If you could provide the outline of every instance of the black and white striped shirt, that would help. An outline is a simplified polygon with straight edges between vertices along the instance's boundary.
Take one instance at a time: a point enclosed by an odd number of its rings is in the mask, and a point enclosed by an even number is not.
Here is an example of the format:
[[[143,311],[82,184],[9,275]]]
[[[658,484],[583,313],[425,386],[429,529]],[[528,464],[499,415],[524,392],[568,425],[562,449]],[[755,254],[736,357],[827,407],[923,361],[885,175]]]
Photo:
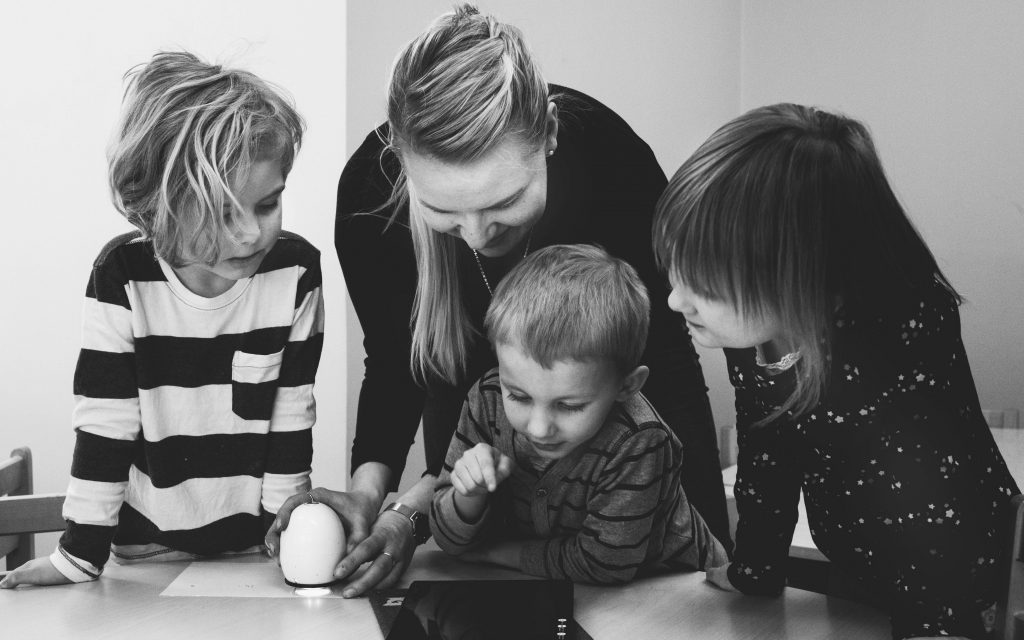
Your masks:
[[[322,348],[324,320],[318,250],[299,236],[283,232],[253,277],[244,279],[216,298],[205,298],[192,293],[177,278],[170,266],[155,257],[151,242],[132,232],[111,240],[95,262],[87,288],[83,317],[83,342],[74,378],[76,447],[63,514],[69,524],[51,560],[70,580],[81,581],[98,577],[110,551],[123,558],[194,556],[243,550],[262,543],[267,520],[289,495],[308,489],[312,450],[311,428],[315,420],[313,384]]]

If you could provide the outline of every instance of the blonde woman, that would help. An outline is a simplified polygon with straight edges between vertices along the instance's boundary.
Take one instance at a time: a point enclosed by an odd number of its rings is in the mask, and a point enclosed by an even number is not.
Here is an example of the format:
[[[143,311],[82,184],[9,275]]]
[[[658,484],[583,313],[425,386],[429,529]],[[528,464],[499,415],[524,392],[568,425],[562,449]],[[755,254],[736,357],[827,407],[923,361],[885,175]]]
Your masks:
[[[494,288],[510,268],[535,249],[559,243],[597,243],[638,270],[654,301],[648,346],[642,362],[652,370],[645,392],[684,445],[687,458],[682,485],[717,537],[728,545],[727,519],[714,429],[703,377],[687,332],[666,306],[667,287],[657,271],[651,247],[651,218],[666,179],[649,147],[613,111],[586,95],[546,83],[517,29],[464,5],[437,20],[398,55],[390,81],[387,123],[370,133],[348,163],[339,182],[336,245],[348,288],[364,332],[367,357],[352,458],[353,478],[347,494],[316,489],[313,496],[333,506],[349,525],[352,544],[336,575],[346,577],[365,561],[373,564],[343,592],[353,596],[376,584],[387,587],[406,568],[416,542],[429,535],[425,515],[469,386],[496,362],[481,325]],[[428,472],[418,485],[380,512],[386,493],[396,488],[422,416]],[[281,509],[277,530],[286,522],[291,507],[309,499],[303,494]]]

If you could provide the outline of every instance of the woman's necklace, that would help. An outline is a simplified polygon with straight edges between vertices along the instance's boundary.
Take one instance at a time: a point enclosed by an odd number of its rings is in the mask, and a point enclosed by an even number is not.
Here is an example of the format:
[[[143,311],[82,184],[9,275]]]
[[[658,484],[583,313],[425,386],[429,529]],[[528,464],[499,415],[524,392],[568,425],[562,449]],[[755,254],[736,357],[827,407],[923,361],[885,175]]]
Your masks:
[[[487,276],[482,266],[478,252],[474,249],[472,251],[477,265],[485,285],[491,297],[493,297],[493,290],[490,284]],[[525,258],[528,254],[532,237],[532,228],[528,234],[525,248],[522,257]]]

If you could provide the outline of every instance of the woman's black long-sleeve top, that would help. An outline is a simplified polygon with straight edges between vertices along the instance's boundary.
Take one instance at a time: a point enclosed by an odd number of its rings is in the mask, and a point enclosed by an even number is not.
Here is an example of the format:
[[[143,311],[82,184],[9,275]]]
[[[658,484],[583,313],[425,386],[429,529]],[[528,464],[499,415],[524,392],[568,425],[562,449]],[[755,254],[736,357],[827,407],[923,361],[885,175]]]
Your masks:
[[[558,151],[548,159],[548,184],[546,210],[530,235],[529,250],[560,243],[595,243],[634,266],[649,290],[652,306],[649,340],[643,361],[651,370],[644,392],[684,444],[683,488],[718,538],[729,548],[728,526],[715,431],[700,364],[685,326],[667,307],[668,286],[657,270],[651,246],[651,225],[655,205],[667,181],[649,146],[614,112],[590,97],[568,88],[550,87],[559,107]],[[496,361],[484,337],[477,341],[462,385],[431,384],[424,390],[416,384],[410,369],[410,318],[416,286],[416,268],[406,205],[388,226],[393,211],[380,208],[388,199],[399,169],[398,160],[382,141],[387,139],[387,124],[370,133],[348,162],[339,181],[335,243],[351,299],[365,335],[365,374],[360,396],[351,468],[371,460],[389,466],[397,485],[422,414],[428,472],[439,473],[468,387]],[[458,277],[462,280],[464,304],[474,325],[480,330],[490,295],[469,247],[464,245]],[[479,258],[493,287],[522,254],[522,246],[503,258]]]

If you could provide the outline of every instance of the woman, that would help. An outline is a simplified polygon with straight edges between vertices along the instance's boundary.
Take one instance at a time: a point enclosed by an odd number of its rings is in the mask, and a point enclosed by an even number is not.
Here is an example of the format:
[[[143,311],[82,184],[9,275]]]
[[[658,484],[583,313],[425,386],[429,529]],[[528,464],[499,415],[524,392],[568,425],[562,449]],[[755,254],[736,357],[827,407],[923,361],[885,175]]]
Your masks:
[[[343,592],[353,596],[378,583],[386,587],[407,565],[464,400],[469,385],[495,363],[480,329],[492,290],[507,271],[533,249],[559,243],[597,242],[638,269],[655,302],[645,360],[652,373],[644,390],[685,446],[684,488],[713,531],[728,546],[728,528],[715,433],[703,378],[689,335],[665,305],[667,290],[656,268],[650,244],[652,209],[667,181],[648,146],[614,113],[585,94],[545,83],[518,30],[464,5],[444,16],[406,47],[396,60],[389,89],[388,122],[371,133],[349,161],[339,183],[336,245],[350,294],[364,331],[367,356],[352,457],[353,481],[347,494],[318,489],[312,495],[335,508],[351,530],[350,554],[339,564],[339,577],[347,576],[365,561],[373,564]],[[396,488],[422,414],[428,473],[399,500],[400,506],[377,515],[387,492]],[[285,505],[275,529],[285,522],[292,507],[310,499],[303,494]]]

